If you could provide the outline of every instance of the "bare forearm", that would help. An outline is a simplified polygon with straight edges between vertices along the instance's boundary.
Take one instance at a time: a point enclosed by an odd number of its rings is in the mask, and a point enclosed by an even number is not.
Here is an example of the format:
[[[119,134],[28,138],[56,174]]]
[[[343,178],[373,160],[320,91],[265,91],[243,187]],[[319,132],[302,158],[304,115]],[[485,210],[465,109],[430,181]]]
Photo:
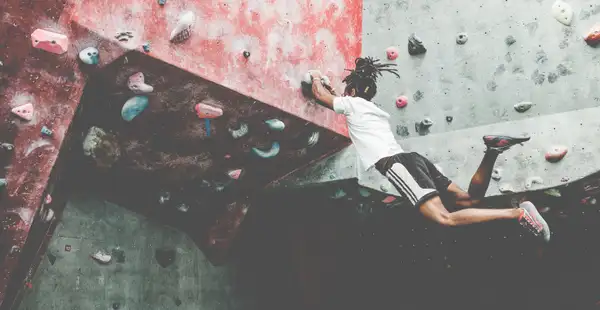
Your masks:
[[[321,102],[325,104],[328,108],[333,109],[333,101],[335,97],[330,90],[327,89],[322,83],[320,79],[313,79],[312,88],[313,93],[316,99]]]

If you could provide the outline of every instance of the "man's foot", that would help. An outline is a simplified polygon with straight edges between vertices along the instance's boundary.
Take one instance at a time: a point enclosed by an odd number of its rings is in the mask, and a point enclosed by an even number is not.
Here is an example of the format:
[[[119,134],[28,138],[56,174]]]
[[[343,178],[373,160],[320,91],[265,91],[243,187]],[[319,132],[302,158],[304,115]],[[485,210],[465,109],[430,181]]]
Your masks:
[[[537,237],[541,237],[545,242],[549,242],[550,238],[550,231],[549,227],[547,223],[540,214],[532,203],[528,201],[520,203],[519,207],[521,214],[518,219],[519,223],[533,233]]]
[[[494,150],[501,153],[507,150],[511,147],[517,144],[520,144],[529,140],[530,140],[530,137],[515,137],[495,135],[487,135],[483,137],[483,139],[485,144],[489,150]]]

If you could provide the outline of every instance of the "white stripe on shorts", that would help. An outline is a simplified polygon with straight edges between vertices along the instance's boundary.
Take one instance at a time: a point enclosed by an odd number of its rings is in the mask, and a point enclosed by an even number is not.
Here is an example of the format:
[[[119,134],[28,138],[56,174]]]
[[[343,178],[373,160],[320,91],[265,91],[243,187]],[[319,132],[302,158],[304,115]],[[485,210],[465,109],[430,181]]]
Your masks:
[[[386,176],[389,180],[396,188],[400,193],[410,201],[412,205],[416,205],[422,198],[436,191],[435,189],[424,188],[420,187],[414,178],[404,166],[400,163],[396,163],[386,172]]]

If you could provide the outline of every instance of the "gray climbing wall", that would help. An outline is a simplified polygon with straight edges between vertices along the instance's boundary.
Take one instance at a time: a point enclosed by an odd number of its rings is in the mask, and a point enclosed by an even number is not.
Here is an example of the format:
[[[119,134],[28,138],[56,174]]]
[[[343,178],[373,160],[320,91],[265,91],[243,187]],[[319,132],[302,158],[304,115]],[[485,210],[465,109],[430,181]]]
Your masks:
[[[395,61],[402,76],[400,80],[387,76],[381,80],[375,102],[392,115],[392,127],[397,129],[398,139],[407,135],[406,127],[410,136],[416,136],[414,123],[428,116],[436,123],[430,129],[431,134],[484,125],[582,109],[600,105],[600,50],[588,47],[582,38],[593,25],[600,22],[600,3],[595,0],[569,0],[575,14],[572,26],[565,26],[553,18],[551,11],[554,0],[461,1],[441,0],[415,1],[402,0],[392,1],[365,0],[363,23],[363,54],[386,59],[385,48],[396,45],[401,53]],[[411,56],[407,53],[407,38],[411,32],[416,32],[428,50],[425,55]],[[513,110],[513,105],[522,101],[530,101],[536,105],[523,115]],[[396,109],[394,99],[401,94],[409,97],[409,105],[403,109]],[[461,32],[467,32],[469,40],[465,45],[456,44],[456,35]],[[509,47],[504,40],[510,35],[517,40]],[[454,116],[450,124],[445,121],[446,116]]]
[[[126,309],[133,310],[184,309],[253,309],[249,299],[240,295],[234,283],[235,274],[231,267],[213,267],[193,242],[184,234],[176,230],[153,223],[138,215],[113,204],[85,195],[77,195],[70,200],[47,251],[54,261],[48,257],[44,259],[32,283],[32,288],[24,297],[20,310],[53,309]],[[121,263],[116,255],[110,265],[100,265],[88,256],[99,249],[109,250],[118,249],[124,254]],[[172,264],[163,268],[155,260],[156,249],[173,249],[176,254]]]
[[[522,147],[515,147],[501,156],[496,165],[502,172],[502,180],[491,184],[488,195],[499,195],[501,185],[520,192],[558,186],[586,176],[600,170],[600,143],[596,142],[600,127],[597,120],[600,113],[600,49],[588,46],[583,38],[595,24],[600,24],[600,2],[589,0],[566,1],[573,7],[574,17],[570,27],[559,23],[552,15],[553,0],[471,2],[442,0],[418,1],[387,1],[365,0],[363,23],[363,54],[398,64],[401,80],[388,75],[380,80],[375,103],[391,114],[391,125],[404,149],[421,153],[438,165],[453,181],[466,188],[483,155],[484,147],[481,137],[487,134],[530,135],[533,139]],[[356,155],[352,146],[340,153],[276,182],[274,186],[301,186],[357,177],[353,165]],[[407,50],[408,37],[413,31],[422,39],[428,51],[424,55],[410,56]],[[544,154],[555,145],[565,145],[570,151],[561,162],[552,164],[545,161]],[[378,190],[390,186],[385,178],[374,171],[363,185]],[[427,132],[418,133],[414,125],[427,116],[435,123]],[[516,112],[512,106],[521,102],[532,102],[534,107],[523,113]],[[396,45],[400,56],[392,62],[386,59],[386,49]],[[396,107],[395,99],[401,95],[408,97],[409,105],[401,110]],[[464,31],[468,36],[467,44],[456,44],[456,36]],[[527,179],[541,176],[544,184],[528,184]],[[510,35],[516,41],[509,45],[506,41]],[[446,120],[447,116],[453,117],[451,123]]]

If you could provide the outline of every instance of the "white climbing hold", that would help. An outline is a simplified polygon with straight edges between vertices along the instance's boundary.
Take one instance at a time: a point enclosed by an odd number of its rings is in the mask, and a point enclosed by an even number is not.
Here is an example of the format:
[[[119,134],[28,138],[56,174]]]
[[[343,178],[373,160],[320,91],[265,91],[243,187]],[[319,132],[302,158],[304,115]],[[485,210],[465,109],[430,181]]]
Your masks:
[[[554,197],[561,197],[561,191],[555,188],[551,188],[553,189],[549,189],[543,192],[546,193],[544,194]]]
[[[153,91],[153,87],[145,83],[145,77],[143,73],[142,72],[138,72],[129,77],[128,82],[128,88],[136,94],[140,94],[149,93]]]
[[[500,168],[495,168],[492,173],[491,178],[496,181],[499,181],[502,177],[502,169]]]
[[[389,192],[389,186],[385,184],[381,184],[383,185],[380,185],[380,190],[385,193]]]
[[[513,187],[509,184],[508,183],[504,183],[499,186],[499,191],[502,193],[514,193],[515,191]]]
[[[79,54],[79,59],[84,63],[90,65],[95,65],[99,63],[99,50],[94,47],[90,47],[83,49]]]
[[[105,253],[101,251],[98,251],[94,253],[90,256],[98,262],[102,263],[103,264],[107,264],[112,260],[112,256],[109,254]]]
[[[285,123],[283,121],[276,119],[269,119],[271,120],[266,120],[265,122],[270,129],[276,131],[283,131],[285,127]]]
[[[185,213],[189,211],[189,206],[187,204],[183,203],[177,206],[177,208],[178,211]]]
[[[571,25],[573,18],[573,10],[571,6],[567,3],[563,1],[559,0],[558,0],[553,4],[552,9],[552,14],[555,19],[561,23],[568,26]]]
[[[247,124],[245,123],[241,123],[239,128],[234,130],[235,129],[229,129],[229,131],[231,135],[235,140],[244,136],[249,133],[249,128]]]
[[[527,178],[525,186],[527,190],[533,187],[533,185],[537,184],[539,185],[543,184],[543,180],[541,177],[537,176],[535,176]]]
[[[321,81],[323,85],[331,86],[330,85],[330,79],[326,76],[322,75],[319,71],[315,70],[312,70],[307,72],[303,75],[302,82],[306,84],[312,84],[312,77],[311,72],[318,72],[321,76]]]
[[[170,35],[170,42],[177,43],[182,42],[186,40],[191,36],[192,28],[195,22],[195,17],[194,13],[190,11],[187,11],[180,15],[178,22],[176,26],[173,30]]]
[[[273,142],[271,147],[268,151],[263,151],[257,148],[253,147],[252,149],[253,153],[262,158],[270,158],[274,157],[279,154],[280,150],[280,146],[278,142]]]
[[[347,195],[345,191],[344,190],[340,188],[341,189],[337,189],[335,193],[331,196],[329,197],[335,199],[339,199],[345,197]]]
[[[533,103],[531,102],[522,102],[518,103],[513,106],[516,111],[520,113],[523,113],[529,110],[533,105]]]
[[[46,213],[43,219],[44,222],[47,223],[54,219],[54,211],[51,209],[47,209]]]
[[[10,111],[14,114],[25,120],[30,121],[32,120],[34,111],[33,105],[30,103],[28,103],[23,105],[15,107]]]
[[[568,151],[567,147],[563,146],[554,146],[545,154],[545,158],[548,162],[555,163],[563,159],[566,155]]]
[[[312,132],[308,139],[308,147],[313,147],[318,143],[320,134],[318,131],[313,131],[315,132]]]

